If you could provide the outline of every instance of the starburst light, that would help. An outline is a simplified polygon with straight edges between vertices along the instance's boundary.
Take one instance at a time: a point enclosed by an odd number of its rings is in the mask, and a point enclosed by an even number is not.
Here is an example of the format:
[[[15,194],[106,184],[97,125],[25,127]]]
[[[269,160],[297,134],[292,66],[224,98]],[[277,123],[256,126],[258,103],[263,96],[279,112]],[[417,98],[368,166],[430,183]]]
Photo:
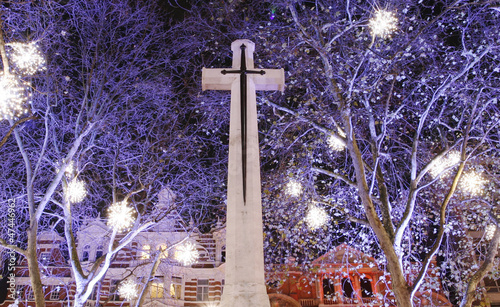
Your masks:
[[[475,195],[476,195],[480,194],[483,190],[484,186],[487,182],[479,172],[475,171],[470,171],[472,172],[464,173],[462,176],[460,180],[459,186],[462,191]]]
[[[108,225],[117,231],[121,231],[126,229],[130,227],[135,220],[133,216],[134,210],[133,208],[128,206],[127,201],[124,201],[113,203],[108,210]]]
[[[87,193],[85,185],[86,184],[82,181],[75,178],[69,182],[64,192],[64,196],[67,202],[72,203],[76,203],[80,202],[86,197]]]
[[[345,146],[344,141],[339,137],[335,135],[331,135],[328,139],[327,141],[330,148],[335,151],[340,151],[344,150]]]
[[[328,221],[329,217],[325,209],[317,206],[315,205],[311,205],[306,215],[305,220],[308,226],[312,231],[321,227]]]
[[[296,180],[292,179],[286,184],[285,191],[288,195],[295,197],[299,197],[302,193],[303,188],[301,183]]]
[[[36,43],[33,42],[29,43],[9,43],[8,46],[12,48],[12,50],[9,55],[15,67],[20,73],[24,74],[31,75],[37,72],[37,71],[45,69],[45,61],[44,57]]]
[[[394,13],[389,11],[381,10],[377,10],[374,15],[369,22],[369,26],[371,29],[373,37],[379,36],[384,38],[385,37],[390,36],[390,34],[396,30],[397,19]]]
[[[132,280],[128,279],[120,284],[118,291],[119,295],[127,300],[132,300],[137,297],[138,293],[137,284]]]
[[[440,175],[444,170],[458,164],[460,161],[460,154],[458,151],[454,150],[449,152],[446,156],[442,157],[434,162],[430,171],[431,176],[436,177]],[[449,173],[450,172],[446,172],[441,175],[448,175]]]
[[[10,74],[3,74],[3,72],[0,76],[0,119],[14,119],[18,118],[27,113],[28,109],[26,108],[26,104],[31,96],[27,92],[27,85],[14,75]]]
[[[175,259],[183,264],[184,266],[188,266],[195,263],[198,259],[199,257],[199,253],[196,247],[193,243],[189,242],[186,243],[181,245],[176,248],[175,255]]]

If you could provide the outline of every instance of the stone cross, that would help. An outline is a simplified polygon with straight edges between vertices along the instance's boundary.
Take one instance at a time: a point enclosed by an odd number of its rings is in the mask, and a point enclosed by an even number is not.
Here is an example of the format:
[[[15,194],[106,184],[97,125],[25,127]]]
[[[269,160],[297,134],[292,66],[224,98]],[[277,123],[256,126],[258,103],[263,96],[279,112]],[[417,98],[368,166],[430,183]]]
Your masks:
[[[226,243],[225,285],[220,307],[270,307],[265,285],[264,274],[263,235],[259,147],[257,121],[256,90],[284,90],[284,69],[254,69],[253,54],[255,46],[253,42],[246,40],[237,40],[232,43],[233,59],[232,69],[202,69],[202,90],[231,90],[231,98],[228,179]]]

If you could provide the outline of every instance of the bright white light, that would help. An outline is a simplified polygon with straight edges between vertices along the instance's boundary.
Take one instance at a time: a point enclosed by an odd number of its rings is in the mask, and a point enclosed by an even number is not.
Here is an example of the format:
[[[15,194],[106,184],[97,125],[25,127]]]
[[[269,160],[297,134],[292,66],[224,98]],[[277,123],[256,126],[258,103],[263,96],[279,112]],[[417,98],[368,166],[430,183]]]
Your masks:
[[[345,147],[344,141],[339,137],[335,135],[331,135],[327,140],[328,144],[332,150],[337,151],[343,151]]]
[[[121,283],[118,290],[120,296],[130,301],[137,297],[138,293],[137,285],[134,281],[129,279]]]
[[[373,36],[378,36],[383,37],[390,36],[391,33],[396,30],[397,19],[394,13],[389,11],[381,10],[377,10],[374,15],[369,22],[369,27],[371,28]]]
[[[87,193],[86,189],[85,184],[84,182],[75,178],[69,182],[64,192],[64,196],[67,202],[72,203],[76,203],[80,202],[86,197]]]
[[[292,179],[286,184],[285,191],[288,195],[290,195],[294,197],[299,197],[302,193],[303,188],[301,183],[296,180]]]
[[[321,227],[328,221],[329,217],[325,209],[322,208],[315,205],[311,205],[306,215],[305,220],[308,226],[312,231]]]
[[[130,227],[135,220],[133,216],[134,210],[133,208],[128,206],[126,201],[120,201],[122,202],[113,203],[108,210],[108,225],[117,231],[121,231],[126,229]]]
[[[37,71],[45,69],[45,60],[39,48],[36,43],[30,42],[32,43],[10,43],[6,45],[12,48],[12,52],[9,52],[9,56],[13,63],[15,67],[20,73],[24,74],[31,75],[37,72]]]
[[[460,161],[460,154],[458,151],[454,150],[449,152],[446,156],[442,157],[434,162],[430,171],[431,176],[436,177],[440,175],[444,170],[448,168],[458,164]],[[449,174],[449,172],[446,172],[441,175],[445,175],[445,176]]]
[[[189,242],[186,243],[181,245],[177,247],[176,248],[175,255],[175,259],[180,262],[185,266],[188,266],[193,264],[197,261],[199,257],[199,253],[196,247],[193,243]]]
[[[477,195],[482,193],[484,185],[487,183],[487,179],[486,181],[481,174],[475,171],[471,171],[471,172],[463,174],[460,180],[459,186],[462,191],[467,192],[471,194]]]
[[[23,82],[13,75],[9,74],[0,74],[0,115],[1,119],[14,119],[18,118],[27,113],[28,110],[25,105],[27,102],[30,96],[27,92],[27,86]]]
[[[486,228],[484,234],[484,235],[485,240],[489,240],[488,241],[492,239],[497,228],[495,224],[489,224]]]

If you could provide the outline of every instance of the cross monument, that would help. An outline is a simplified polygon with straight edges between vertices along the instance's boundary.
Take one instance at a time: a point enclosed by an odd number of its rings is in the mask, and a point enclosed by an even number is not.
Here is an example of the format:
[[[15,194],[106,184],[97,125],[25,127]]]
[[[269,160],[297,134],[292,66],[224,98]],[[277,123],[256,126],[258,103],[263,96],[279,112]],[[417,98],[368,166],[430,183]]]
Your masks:
[[[264,272],[263,234],[261,195],[259,146],[257,120],[256,90],[284,90],[284,69],[254,69],[253,53],[255,48],[254,43],[249,40],[237,40],[232,43],[233,60],[231,69],[212,69],[202,68],[202,90],[231,90],[229,149],[226,242],[225,284],[220,307],[269,307],[270,305],[265,285]]]

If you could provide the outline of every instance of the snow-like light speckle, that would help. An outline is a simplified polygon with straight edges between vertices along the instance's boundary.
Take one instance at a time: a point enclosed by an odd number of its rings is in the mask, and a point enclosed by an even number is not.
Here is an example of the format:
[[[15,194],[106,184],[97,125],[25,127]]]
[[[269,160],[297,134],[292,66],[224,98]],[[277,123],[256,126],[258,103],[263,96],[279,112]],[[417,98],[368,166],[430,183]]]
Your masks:
[[[10,54],[10,58],[17,69],[20,73],[31,75],[35,73],[40,70],[45,70],[45,61],[44,57],[36,43],[32,42],[30,43],[9,43],[8,46],[12,48],[12,52]]]
[[[448,175],[449,172],[442,173],[444,170],[458,164],[460,161],[460,154],[458,151],[454,150],[449,152],[446,156],[442,157],[434,162],[430,171],[431,176],[436,177],[440,175],[440,174],[444,175]]]
[[[492,239],[494,234],[496,230],[496,225],[492,224],[489,224],[486,228],[484,233],[484,237],[486,240],[490,240]]]
[[[343,140],[337,136],[335,135],[331,135],[328,139],[328,141],[327,141],[330,148],[335,151],[340,151],[344,150],[345,146],[345,144]]]
[[[18,118],[27,113],[28,110],[25,105],[28,100],[29,96],[26,92],[26,87],[23,82],[13,75],[9,74],[0,74],[0,115],[1,119],[14,119]]]
[[[459,186],[462,191],[475,195],[476,195],[480,194],[483,190],[484,186],[487,182],[480,173],[479,173],[475,171],[470,171],[472,172],[464,173],[462,176],[460,180]]]

